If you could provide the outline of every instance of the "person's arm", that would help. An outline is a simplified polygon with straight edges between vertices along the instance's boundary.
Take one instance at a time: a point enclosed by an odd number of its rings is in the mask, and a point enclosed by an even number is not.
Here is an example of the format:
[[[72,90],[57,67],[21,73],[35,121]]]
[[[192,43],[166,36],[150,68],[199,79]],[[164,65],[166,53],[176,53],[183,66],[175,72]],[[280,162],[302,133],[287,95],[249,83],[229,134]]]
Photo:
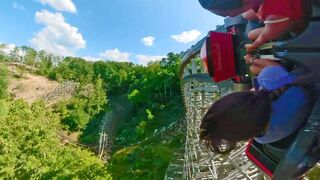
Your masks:
[[[261,46],[262,45],[273,40],[277,39],[287,33],[293,28],[294,22],[295,21],[290,20],[290,18],[285,17],[281,16],[271,15],[266,19],[265,24],[265,26],[263,30],[257,38],[253,43],[247,47],[247,49],[249,52],[254,50]]]
[[[254,61],[252,61],[252,57],[253,58],[251,55],[248,55],[244,56],[244,57],[246,64],[251,64],[250,69],[250,70],[253,74],[258,75],[262,70],[264,68],[268,66],[279,66],[280,64],[272,60],[268,59],[254,59]]]
[[[249,20],[258,21],[259,19],[256,15],[253,9],[251,9],[247,11],[242,14],[242,15],[244,19]]]
[[[262,27],[255,29],[249,32],[248,34],[248,38],[253,41],[255,41],[260,35],[264,30],[265,27]]]

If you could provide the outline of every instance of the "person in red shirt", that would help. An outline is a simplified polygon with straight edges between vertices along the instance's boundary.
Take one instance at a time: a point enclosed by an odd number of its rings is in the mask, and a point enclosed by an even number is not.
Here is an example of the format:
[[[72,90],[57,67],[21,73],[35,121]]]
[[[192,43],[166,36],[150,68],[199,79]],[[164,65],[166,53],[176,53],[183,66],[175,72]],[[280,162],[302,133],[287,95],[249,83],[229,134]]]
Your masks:
[[[247,46],[248,55],[245,56],[246,63],[252,64],[250,68],[251,72],[255,74],[259,74],[262,69],[267,66],[274,65],[278,65],[278,63],[268,59],[257,59],[251,56],[250,52],[258,48],[262,45],[273,40],[278,39],[282,37],[286,34],[291,33],[296,34],[301,32],[306,24],[304,6],[308,0],[261,0],[199,0],[200,4],[206,9],[218,15],[225,16],[234,16],[238,15],[242,13],[244,18],[250,20],[259,20],[264,22],[265,26],[254,30],[249,33],[248,36],[253,42],[253,43]]]
[[[305,24],[303,12],[303,4],[302,0],[277,0],[276,2],[272,0],[265,0],[261,5],[257,11],[251,10],[248,11],[243,14],[244,18],[251,20],[259,20],[265,23],[265,27],[257,29],[249,33],[248,36],[254,41],[252,45],[248,47],[249,50],[253,49],[253,50],[265,43],[270,41],[275,40],[288,33],[289,32],[293,33],[297,33],[301,32]]]

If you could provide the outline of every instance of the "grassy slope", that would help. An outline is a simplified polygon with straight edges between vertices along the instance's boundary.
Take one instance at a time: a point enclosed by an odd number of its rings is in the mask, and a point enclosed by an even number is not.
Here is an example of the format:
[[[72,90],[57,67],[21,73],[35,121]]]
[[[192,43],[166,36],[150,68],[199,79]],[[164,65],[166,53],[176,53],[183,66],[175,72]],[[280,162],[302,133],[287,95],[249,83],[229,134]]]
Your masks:
[[[168,166],[170,162],[173,157],[173,153],[176,152],[182,143],[182,138],[178,136],[179,137],[173,137],[171,140],[167,141],[161,138],[150,141],[146,143],[141,144],[128,147],[119,150],[113,155],[109,165],[112,175],[114,179],[124,180],[137,179],[137,180],[144,179],[148,180],[151,179],[164,179],[165,174]]]

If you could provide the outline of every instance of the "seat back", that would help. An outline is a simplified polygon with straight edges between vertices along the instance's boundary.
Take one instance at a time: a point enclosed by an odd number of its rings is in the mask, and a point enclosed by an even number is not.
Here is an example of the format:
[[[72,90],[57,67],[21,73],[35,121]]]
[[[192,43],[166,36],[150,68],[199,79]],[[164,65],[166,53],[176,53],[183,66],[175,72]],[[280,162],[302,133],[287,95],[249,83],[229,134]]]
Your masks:
[[[312,0],[312,13],[310,17],[310,21],[308,26],[304,32],[297,37],[293,39],[286,41],[276,42],[273,48],[273,53],[275,57],[289,61],[291,61],[303,67],[310,72],[318,72],[318,68],[320,67],[320,38],[319,34],[320,26],[320,0]]]

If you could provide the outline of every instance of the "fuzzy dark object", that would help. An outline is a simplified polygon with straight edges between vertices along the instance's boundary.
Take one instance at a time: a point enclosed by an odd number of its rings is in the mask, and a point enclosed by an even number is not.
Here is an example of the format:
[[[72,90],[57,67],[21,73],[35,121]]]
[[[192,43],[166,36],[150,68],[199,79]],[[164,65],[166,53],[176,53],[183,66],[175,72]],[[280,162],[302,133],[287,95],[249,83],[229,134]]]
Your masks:
[[[243,4],[242,0],[199,0],[199,2],[203,8],[208,10],[217,9],[226,9],[224,10],[236,9],[242,7]]]
[[[213,150],[220,151],[216,148],[219,148],[222,140],[227,141],[231,144],[238,141],[246,140],[253,137],[257,136],[263,131],[267,124],[270,118],[271,112],[271,105],[273,97],[269,95],[273,93],[271,93],[264,91],[248,91],[244,92],[236,92],[223,97],[212,105],[203,118],[200,127],[201,131],[200,138],[206,141],[206,144]]]
[[[212,151],[219,154],[227,154],[231,152],[235,147],[236,146],[236,142],[234,141],[229,141],[225,139],[219,139],[215,138],[213,139],[212,139],[205,141],[205,145]]]

